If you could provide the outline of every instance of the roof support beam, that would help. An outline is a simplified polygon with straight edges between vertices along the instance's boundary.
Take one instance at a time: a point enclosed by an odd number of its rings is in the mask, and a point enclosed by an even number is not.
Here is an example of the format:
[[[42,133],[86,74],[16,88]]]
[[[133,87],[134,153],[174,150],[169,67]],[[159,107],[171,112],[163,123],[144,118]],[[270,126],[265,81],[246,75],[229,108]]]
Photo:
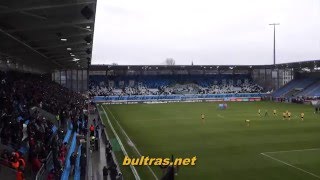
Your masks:
[[[68,56],[72,57],[74,56],[72,56],[69,54],[63,53],[65,54],[57,54],[50,56],[51,59],[62,58]],[[84,52],[79,52],[81,53],[73,53],[75,56],[74,57],[85,57],[90,56],[90,55]]]
[[[24,11],[39,10],[43,9],[60,8],[72,6],[84,5],[91,4],[95,4],[96,2],[97,1],[90,0],[88,1],[84,1],[80,2],[78,1],[71,3],[65,3],[53,5],[46,5],[30,7],[18,8],[11,8],[8,10],[0,11],[0,14],[15,13],[20,11]]]
[[[19,13],[29,16],[44,20],[48,20],[46,19],[48,18],[41,16],[31,13],[27,12],[20,10],[22,11],[17,11],[17,13]],[[10,7],[0,5],[0,8],[11,10],[14,10],[10,8],[8,8]]]
[[[57,45],[42,47],[38,47],[34,49],[47,49],[56,48],[68,46],[72,46],[77,45],[86,44],[86,42],[84,41],[78,41],[80,42],[75,42],[65,43]],[[88,45],[88,48],[91,48],[91,45]]]
[[[47,56],[38,51],[24,42],[18,39],[5,31],[0,28],[0,32],[16,41],[22,45],[26,47],[35,53],[41,56],[47,60],[54,63],[55,64],[61,67],[61,65],[53,61],[50,61]]]
[[[69,38],[83,36],[92,35],[92,32],[87,32],[85,33],[81,33],[75,34],[77,33],[73,34],[64,36],[64,35],[60,38]],[[53,38],[46,38],[46,37],[42,39],[33,39],[26,42],[37,42],[46,41],[46,42],[51,40],[56,41],[58,38],[59,40],[59,37]]]
[[[61,58],[56,58],[52,60],[59,61],[63,61],[61,60],[67,61],[68,60],[72,61],[73,59],[73,57],[65,57]]]
[[[74,57],[70,56],[56,57],[55,59],[54,57],[50,59],[58,61],[61,60],[69,60],[67,59],[73,60],[75,58],[81,59],[86,58],[90,55],[85,55],[79,56],[75,55]]]
[[[0,28],[0,32],[18,42],[24,46],[28,48],[34,52],[47,59],[49,58],[45,55],[41,53],[35,49],[24,42],[18,39],[7,32],[3,30]]]
[[[68,22],[63,23],[51,24],[43,25],[32,27],[18,29],[8,30],[6,31],[9,33],[24,31],[38,30],[45,29],[49,29],[62,27],[69,26],[74,27],[75,25],[88,24],[94,24],[94,20],[86,20],[84,21],[73,22],[67,23]],[[87,29],[85,28],[84,29],[92,31],[90,30],[92,29]],[[80,27],[75,27],[78,28]]]

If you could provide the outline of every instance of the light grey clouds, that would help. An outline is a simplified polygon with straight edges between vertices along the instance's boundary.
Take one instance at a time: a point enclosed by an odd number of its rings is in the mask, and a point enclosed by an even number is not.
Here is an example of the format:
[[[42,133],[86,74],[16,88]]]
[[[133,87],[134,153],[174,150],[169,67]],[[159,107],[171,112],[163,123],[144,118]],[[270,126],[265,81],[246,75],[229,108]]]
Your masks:
[[[159,1],[151,0],[98,0],[93,50],[93,64],[109,64],[116,61],[119,65],[134,64],[162,64],[166,58],[174,58],[177,64],[190,64],[193,60],[195,65],[202,64],[268,64],[272,63],[273,30],[269,23],[278,22],[282,25],[277,27],[277,62],[286,62],[316,59],[320,59],[320,0],[314,0],[212,0],[163,0]]]

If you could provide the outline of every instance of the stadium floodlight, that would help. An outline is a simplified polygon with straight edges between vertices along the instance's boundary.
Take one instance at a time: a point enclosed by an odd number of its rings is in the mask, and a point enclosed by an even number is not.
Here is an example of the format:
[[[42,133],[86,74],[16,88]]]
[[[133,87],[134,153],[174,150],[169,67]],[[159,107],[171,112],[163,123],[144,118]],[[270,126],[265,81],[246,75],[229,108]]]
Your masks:
[[[275,31],[275,27],[276,25],[280,25],[280,23],[271,23],[273,24],[268,24],[272,26],[273,26],[274,30],[274,35],[273,50],[273,63],[275,66],[276,62],[276,58],[275,43],[275,33],[276,35]]]

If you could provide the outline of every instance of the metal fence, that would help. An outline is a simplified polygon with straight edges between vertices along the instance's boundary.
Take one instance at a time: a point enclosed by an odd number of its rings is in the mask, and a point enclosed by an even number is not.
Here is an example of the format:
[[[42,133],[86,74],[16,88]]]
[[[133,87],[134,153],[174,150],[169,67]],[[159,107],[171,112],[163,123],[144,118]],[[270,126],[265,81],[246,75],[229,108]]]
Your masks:
[[[48,170],[50,171],[52,167],[53,169],[53,163],[52,150],[48,155],[45,161],[42,165],[40,169],[37,174],[35,179],[38,180],[43,180],[47,179],[48,171]]]

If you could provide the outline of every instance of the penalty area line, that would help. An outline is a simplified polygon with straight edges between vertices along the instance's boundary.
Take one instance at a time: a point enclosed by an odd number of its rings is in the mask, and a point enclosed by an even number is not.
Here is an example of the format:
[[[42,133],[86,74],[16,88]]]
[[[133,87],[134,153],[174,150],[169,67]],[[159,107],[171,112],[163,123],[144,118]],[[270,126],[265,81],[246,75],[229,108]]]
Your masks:
[[[300,168],[286,162],[271,156],[264,153],[260,153],[260,154],[273,160],[281,163],[293,168],[303,172],[319,179],[320,179],[320,176],[319,176],[315,174]]]
[[[142,155],[141,154],[133,142],[129,137],[122,127],[119,123],[118,121],[113,114],[106,105],[105,107],[103,105],[103,109],[106,108],[107,111],[111,113],[110,114],[114,119],[118,126],[126,137],[128,141],[132,143],[133,146],[132,146],[141,158]],[[150,167],[148,164],[147,166],[149,170],[152,174],[156,180],[158,180],[158,178],[154,172]]]
[[[265,154],[272,154],[281,153],[294,152],[309,151],[313,151],[320,150],[320,148],[311,148],[307,149],[302,149],[292,150],[280,151],[266,152],[262,152]]]

